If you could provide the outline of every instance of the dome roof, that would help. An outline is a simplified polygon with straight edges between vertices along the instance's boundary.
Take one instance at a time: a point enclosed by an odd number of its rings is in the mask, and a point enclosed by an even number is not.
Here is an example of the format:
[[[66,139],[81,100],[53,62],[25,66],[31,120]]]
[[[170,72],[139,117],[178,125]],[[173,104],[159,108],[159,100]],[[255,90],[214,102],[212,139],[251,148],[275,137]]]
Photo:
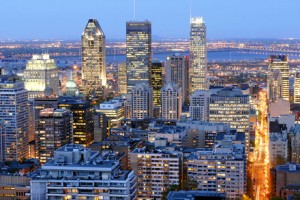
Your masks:
[[[66,88],[77,88],[77,87],[76,83],[72,80],[68,80],[70,81],[67,81],[66,86]]]

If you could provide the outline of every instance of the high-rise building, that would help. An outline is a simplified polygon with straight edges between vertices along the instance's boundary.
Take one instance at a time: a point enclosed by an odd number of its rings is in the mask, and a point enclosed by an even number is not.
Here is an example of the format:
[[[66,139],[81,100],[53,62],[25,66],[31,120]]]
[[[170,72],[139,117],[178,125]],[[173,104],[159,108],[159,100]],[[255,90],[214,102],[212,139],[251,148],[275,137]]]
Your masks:
[[[300,125],[298,124],[296,124],[291,134],[290,133],[291,142],[290,155],[290,159],[292,163],[295,163],[300,164]]]
[[[137,84],[142,83],[146,84],[150,84],[150,79],[151,55],[151,22],[147,21],[139,22],[132,21],[134,22],[126,22],[126,60],[127,82],[127,92],[130,93],[133,87]]]
[[[189,67],[190,71],[190,93],[194,92],[196,90],[207,90],[209,87],[209,85],[207,77],[207,60],[206,37],[206,26],[202,17],[191,18],[190,29],[190,63]]]
[[[24,83],[11,80],[6,77],[0,77],[0,118],[2,122],[2,133],[0,139],[0,162],[7,161],[20,160],[28,157],[29,150],[28,143],[28,92],[24,88]]]
[[[250,104],[249,95],[243,95],[239,88],[225,88],[221,90],[210,96],[209,111],[209,122],[218,123],[228,123],[232,129],[245,133],[245,137],[246,141],[245,142],[247,150],[249,146],[249,132]]]
[[[84,100],[79,97],[73,97],[63,96],[58,98],[58,108],[67,109],[71,111],[73,116],[73,143],[76,144],[80,144],[86,147],[88,147],[93,143],[94,139],[94,125],[93,121],[94,115],[93,117],[94,110],[92,106],[91,106],[89,102]]]
[[[285,100],[289,100],[289,72],[288,57],[285,55],[273,55],[269,57],[268,78],[268,96],[269,100],[274,101],[275,101],[279,98],[283,98]]]
[[[132,118],[142,119],[147,117],[151,117],[152,116],[153,108],[153,89],[147,84],[137,84],[133,89],[132,87],[131,96],[131,107],[132,111],[131,112]]]
[[[36,138],[37,148],[37,157],[42,165],[43,164],[49,161],[53,158],[55,150],[67,144],[72,144],[73,131],[72,122],[73,120],[71,111],[63,109],[46,108],[40,111],[39,115],[37,119],[37,128],[36,132],[37,140]]]
[[[109,132],[110,128],[117,128],[121,127],[121,121],[124,117],[124,113],[123,100],[118,98],[115,98],[108,101],[101,103],[98,108],[97,106],[95,109],[95,112],[106,116],[107,120],[103,120],[103,123],[104,123],[108,123],[106,124],[107,128],[107,132],[108,130]],[[102,126],[102,127],[105,126],[104,124]]]
[[[162,151],[155,151],[155,150],[151,152],[146,150],[146,148],[136,148],[129,154],[130,162],[130,166],[137,176],[137,195],[138,199],[162,199],[163,195],[163,192],[167,190],[171,185],[180,185],[180,174],[181,158],[180,154],[175,152]]]
[[[300,71],[298,71],[295,73],[294,80],[294,103],[295,103],[299,104],[300,102]]]
[[[190,102],[189,111],[191,118],[195,120],[208,121],[209,111],[209,104],[210,96],[212,92],[209,90],[197,90],[193,92],[190,97]]]
[[[151,68],[150,74],[151,78],[151,82],[150,83],[153,89],[153,104],[154,108],[153,115],[158,118],[162,115],[160,115],[161,111],[161,90],[163,86],[163,73],[164,75],[163,68],[164,70],[163,62],[153,62]]]
[[[24,75],[25,89],[28,90],[28,97],[31,98],[50,96],[58,96],[59,94],[59,86],[58,69],[55,63],[54,59],[50,59],[49,54],[42,54],[40,55],[33,55],[32,59],[28,61],[26,65],[26,69],[24,71]]]
[[[220,193],[226,193],[226,199],[235,199],[241,197],[245,193],[246,189],[246,158],[244,153],[244,149],[243,145],[239,144],[229,143],[229,141],[225,140],[224,144],[221,143],[212,150],[199,150],[194,152],[188,157],[187,162],[187,174],[190,179],[197,181],[198,184],[197,189],[201,191],[212,191]]]
[[[161,90],[161,102],[162,118],[169,119],[179,119],[181,115],[182,111],[182,96],[181,88],[180,88],[175,84],[170,83],[166,83],[162,89]]]
[[[127,94],[127,84],[126,73],[127,75],[126,67],[126,63],[119,63],[118,66],[118,91],[119,95],[122,95]]]
[[[166,73],[165,74],[165,78],[167,83],[174,83],[178,85],[181,89],[182,95],[182,101],[185,102],[188,100],[189,88],[189,61],[187,56],[182,56],[175,54],[176,55],[169,56],[167,57],[165,69]]]
[[[132,170],[122,170],[120,167],[120,162],[114,158],[110,160],[108,156],[101,155],[98,151],[93,151],[88,148],[84,148],[80,145],[69,144],[57,149],[54,153],[54,159],[48,162],[41,167],[40,173],[35,176],[30,182],[31,196],[31,200],[48,199],[74,199],[97,200],[115,199],[124,200],[131,200],[136,199],[137,186],[136,180],[137,178]]]
[[[103,95],[103,87],[106,86],[106,62],[105,37],[104,33],[96,19],[89,19],[89,20],[83,32],[82,37],[82,90],[85,95],[90,95],[98,97]]]

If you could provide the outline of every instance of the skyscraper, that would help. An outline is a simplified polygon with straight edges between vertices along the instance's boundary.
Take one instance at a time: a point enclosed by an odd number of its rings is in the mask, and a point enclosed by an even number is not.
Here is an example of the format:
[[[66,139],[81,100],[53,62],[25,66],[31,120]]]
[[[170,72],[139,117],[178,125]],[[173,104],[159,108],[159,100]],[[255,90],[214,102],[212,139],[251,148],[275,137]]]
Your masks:
[[[103,87],[101,86],[106,86],[106,65],[105,35],[96,19],[89,19],[87,24],[82,35],[82,90],[85,95],[90,95],[98,97],[103,95]]]
[[[190,97],[190,105],[189,109],[190,115],[192,119],[204,121],[208,121],[209,111],[209,104],[210,96],[212,92],[209,90],[197,90],[193,92]]]
[[[150,78],[151,56],[151,22],[147,21],[140,22],[136,22],[126,22],[126,59],[127,81],[127,92],[130,93],[132,88],[137,84],[140,83],[150,84]]]
[[[28,92],[24,88],[24,83],[13,80],[8,79],[5,77],[0,77],[0,118],[2,122],[2,133],[0,139],[0,162],[7,161],[20,160],[28,157],[28,118]]]
[[[187,99],[188,101],[189,79],[189,71],[188,66],[189,68],[188,57],[186,56],[175,55],[171,56],[168,56],[166,61],[166,65],[165,69],[166,73],[165,78],[167,83],[174,83],[178,85],[181,89],[182,95],[182,100],[184,103]]]
[[[131,96],[131,102],[132,114],[132,118],[143,119],[143,118],[152,116],[153,106],[153,89],[147,84],[137,84],[133,89],[132,87]]]
[[[153,89],[153,104],[154,108],[153,115],[158,118],[160,117],[161,109],[161,90],[163,86],[163,77],[164,71],[163,73],[164,67],[163,62],[153,62],[151,67],[150,74],[151,79],[150,83]]]
[[[206,90],[209,88],[209,84],[207,78],[207,61],[206,38],[206,26],[202,17],[191,18],[190,29],[190,93],[194,92],[196,90]]]
[[[294,80],[294,103],[295,103],[299,104],[300,102],[300,71],[298,71],[295,73]]]
[[[161,100],[162,114],[162,118],[169,119],[179,119],[181,115],[182,109],[182,97],[181,88],[179,88],[176,84],[168,83],[164,85],[164,86],[161,90]]]
[[[37,136],[37,156],[41,164],[43,164],[51,160],[54,155],[54,151],[59,148],[67,144],[72,143],[72,136],[73,132],[72,123],[72,115],[71,111],[63,109],[58,109],[48,108],[40,111],[38,118],[36,134]]]
[[[278,97],[279,98],[283,98],[285,100],[289,100],[289,72],[288,57],[285,55],[273,55],[269,57],[268,77],[268,96],[269,100],[276,101]],[[276,79],[277,76],[278,76],[282,79],[280,79],[281,83],[276,84],[274,84],[278,82],[278,78]],[[281,87],[279,90],[280,93],[274,91],[278,89],[279,85]],[[274,74],[275,72],[280,74],[275,76]],[[275,97],[274,94],[278,94]]]
[[[127,94],[127,84],[126,73],[127,75],[126,68],[126,63],[119,63],[118,66],[118,91],[119,95]]]
[[[40,55],[33,55],[32,59],[28,61],[26,65],[26,69],[24,71],[24,75],[25,89],[28,90],[28,97],[31,98],[50,96],[58,96],[59,94],[59,88],[58,69],[55,63],[54,59],[50,59],[49,54],[42,54]]]
[[[90,103],[78,97],[72,97],[64,96],[59,98],[58,103],[58,108],[60,108],[67,109],[71,111],[73,115],[73,143],[76,144],[81,144],[86,147],[90,146],[94,140],[94,126],[93,121],[94,115],[93,117],[94,110]]]

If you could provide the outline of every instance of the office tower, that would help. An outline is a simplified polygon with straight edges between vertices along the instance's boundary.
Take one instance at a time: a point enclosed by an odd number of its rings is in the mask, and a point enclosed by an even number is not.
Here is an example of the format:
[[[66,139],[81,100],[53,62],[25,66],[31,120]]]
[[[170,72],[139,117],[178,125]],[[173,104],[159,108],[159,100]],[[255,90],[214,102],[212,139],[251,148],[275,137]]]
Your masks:
[[[42,54],[40,55],[33,55],[31,60],[29,60],[24,71],[24,75],[25,89],[28,90],[28,97],[31,98],[50,96],[58,96],[59,94],[59,86],[58,69],[54,60],[55,59],[50,59],[49,54]]]
[[[151,22],[147,21],[140,22],[131,22],[126,22],[126,60],[127,82],[127,93],[130,93],[133,87],[137,84],[142,83],[146,84],[150,84],[150,79],[151,55]]]
[[[153,89],[153,104],[154,108],[153,112],[153,116],[159,118],[161,115],[161,90],[163,86],[164,62],[153,62],[151,67],[150,74],[151,79],[150,83]]]
[[[190,71],[190,93],[194,92],[196,90],[207,90],[209,87],[209,85],[207,77],[208,76],[207,69],[207,61],[206,38],[206,26],[202,17],[197,17],[195,18],[191,18],[190,29],[190,63],[189,67]]]
[[[104,33],[96,19],[89,19],[89,20],[83,32],[82,37],[82,90],[85,95],[91,95],[95,97],[101,97],[103,94],[103,89],[106,85],[106,60],[105,37]]]
[[[28,92],[24,88],[24,83],[20,82],[17,82],[6,77],[0,77],[0,119],[2,122],[2,133],[0,139],[0,161],[2,162],[7,161],[20,160],[28,157],[29,150],[28,143]]]
[[[136,86],[132,88],[131,95],[131,110],[132,108],[131,115],[132,113],[132,118],[142,119],[146,117],[150,117],[152,116],[153,106],[153,89],[147,84],[137,84]]]
[[[176,84],[181,88],[182,92],[182,101],[185,102],[188,100],[189,88],[189,61],[187,56],[182,56],[175,54],[176,55],[169,56],[167,57],[165,71],[166,71],[166,75],[165,76],[166,82],[174,83]]]
[[[36,136],[35,137],[35,132],[37,124],[37,119],[39,115],[40,111],[46,108],[54,108],[54,109],[58,108],[58,99],[56,98],[35,98],[33,99],[29,99],[29,118],[28,116],[29,124],[28,130],[29,134],[29,142],[31,142],[35,140]]]
[[[241,132],[245,133],[246,140],[245,142],[246,146],[246,150],[248,150],[249,144],[249,128],[250,108],[249,95],[243,95],[239,88],[225,88],[221,90],[210,96],[209,111],[209,122],[218,123],[229,123],[231,128]]]
[[[295,103],[299,104],[300,102],[300,71],[298,71],[295,73],[294,80],[294,103]]]
[[[95,113],[97,113],[105,115],[107,118],[107,133],[105,134],[109,134],[110,128],[117,128],[121,127],[121,122],[124,117],[124,113],[123,100],[121,99],[115,98],[108,101],[106,101],[100,104],[98,108],[97,106],[95,109]],[[106,121],[104,120],[103,122],[105,123]],[[101,126],[105,126],[104,124]]]
[[[37,128],[36,132],[37,140],[36,139],[37,147],[37,157],[40,163],[44,164],[52,159],[54,155],[54,151],[59,148],[67,144],[72,144],[73,131],[72,122],[73,120],[71,111],[63,109],[46,108],[40,111],[39,115],[37,119]]]
[[[268,96],[269,100],[274,101],[275,101],[279,98],[283,98],[285,100],[289,100],[289,72],[288,57],[285,55],[273,55],[269,57],[268,78]]]
[[[175,84],[170,83],[166,83],[162,89],[161,90],[161,102],[162,118],[169,119],[179,119],[181,115],[182,111],[182,96],[181,88],[180,88]]]
[[[48,162],[41,167],[41,172],[30,181],[31,195],[31,199],[35,200],[42,199],[84,199],[89,200],[112,199],[129,200],[136,199],[136,177],[133,171],[129,170],[121,170],[120,167],[119,161],[114,158],[103,157],[98,151],[93,151],[88,148],[84,148],[80,145],[69,144],[57,149],[54,153],[54,159]]]
[[[190,97],[190,104],[189,111],[191,118],[195,120],[208,121],[209,111],[209,104],[210,96],[212,92],[209,90],[197,90],[193,92]]]
[[[212,191],[220,193],[226,193],[226,199],[235,199],[241,197],[246,191],[246,160],[244,152],[244,147],[240,144],[235,144],[225,139],[224,143],[215,146],[213,150],[197,150],[190,155],[187,159],[187,175],[189,179],[197,181],[197,190],[204,191]]]
[[[71,111],[73,116],[73,143],[76,144],[80,144],[86,147],[90,146],[94,140],[94,125],[93,121],[94,115],[93,117],[94,110],[92,106],[91,106],[89,102],[84,100],[79,97],[73,97],[63,96],[58,98],[58,108],[67,109]]]
[[[127,94],[127,84],[126,73],[127,75],[126,67],[126,63],[121,63],[119,64],[118,65],[118,91],[119,95],[122,95]]]
[[[162,199],[163,193],[165,191],[172,185],[180,185],[180,167],[181,157],[179,153],[166,151],[165,150],[148,152],[145,148],[137,148],[129,153],[130,166],[137,176],[137,199]]]

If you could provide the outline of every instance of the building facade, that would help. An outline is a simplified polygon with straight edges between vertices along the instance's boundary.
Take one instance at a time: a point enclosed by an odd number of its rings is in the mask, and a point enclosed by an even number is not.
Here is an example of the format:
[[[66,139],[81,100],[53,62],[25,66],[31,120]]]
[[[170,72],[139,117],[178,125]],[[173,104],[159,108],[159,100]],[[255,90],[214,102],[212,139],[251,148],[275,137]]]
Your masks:
[[[294,103],[295,103],[299,104],[300,102],[300,71],[298,71],[295,73],[294,80]]]
[[[176,55],[168,56],[166,60],[165,72],[166,70],[165,78],[167,83],[174,83],[178,85],[182,90],[181,92],[182,94],[182,101],[185,102],[188,100],[189,92],[189,61],[187,56],[183,56],[174,54]]]
[[[195,152],[190,155],[187,160],[187,165],[188,169],[187,174],[190,179],[196,180],[198,184],[197,189],[201,191],[213,191],[219,193],[226,193],[226,199],[234,199],[239,198],[245,193],[246,189],[246,161],[245,156],[243,150],[244,147],[240,145],[228,145],[215,147],[213,151],[206,151],[204,150]]]
[[[54,60],[55,59],[50,59],[50,58],[49,54],[42,54],[40,55],[33,55],[31,60],[29,60],[24,71],[24,77],[25,89],[28,90],[28,97],[32,99],[32,98],[49,96],[58,96],[59,94],[59,86],[58,69]]]
[[[191,93],[197,90],[207,90],[209,87],[209,85],[207,77],[207,63],[206,30],[206,26],[202,17],[195,17],[197,18],[192,18],[190,24],[190,63],[189,67],[190,71],[190,91]]]
[[[147,117],[151,117],[153,112],[153,91],[152,87],[148,87],[150,86],[146,84],[138,84],[132,89],[131,94],[131,109],[132,109],[131,113],[131,117],[133,118],[142,119]]]
[[[181,88],[180,88],[175,84],[170,83],[166,83],[162,89],[161,90],[161,102],[162,118],[169,119],[179,119],[181,115],[182,111],[182,96]]]
[[[91,106],[89,102],[84,100],[79,97],[73,97],[63,96],[58,98],[58,108],[70,110],[72,112],[73,118],[73,143],[76,144],[80,144],[86,147],[88,147],[93,143],[94,139],[94,121],[93,123],[94,115],[94,110],[92,106]]]
[[[150,84],[153,89],[153,106],[154,112],[153,110],[153,115],[158,118],[161,116],[161,105],[162,101],[161,96],[161,90],[163,86],[164,79],[163,74],[164,76],[164,63],[162,62],[153,62],[151,66],[150,75],[151,79]]]
[[[189,111],[191,118],[195,120],[208,121],[209,113],[209,103],[211,92],[212,91],[206,90],[197,90],[193,92],[190,97],[190,104]]]
[[[54,151],[59,148],[67,144],[73,143],[73,129],[72,125],[73,123],[73,119],[71,111],[62,109],[47,108],[40,111],[39,115],[37,118],[36,142],[37,146],[37,157],[40,163],[44,164],[52,159],[54,155]]]
[[[148,152],[144,149],[137,148],[129,153],[130,162],[130,166],[137,176],[137,199],[162,199],[163,193],[165,191],[172,185],[179,185],[180,181],[180,171],[181,157],[178,153],[174,152],[159,152],[155,151],[151,152]]]
[[[28,92],[24,88],[24,83],[11,80],[7,79],[4,77],[0,77],[0,118],[2,122],[2,134],[0,138],[0,161],[18,161],[22,159],[27,158],[29,154],[28,139]]]
[[[128,170],[121,170],[120,167],[119,161],[113,160],[103,159],[101,155],[96,151],[92,151],[88,148],[84,148],[80,145],[65,145],[54,152],[54,159],[42,166],[41,171],[30,183],[31,187],[31,200],[48,199],[48,200],[63,199],[75,199],[98,200],[108,200],[112,199],[129,200],[136,199],[136,177],[132,171]]]
[[[285,100],[289,100],[289,72],[288,57],[285,55],[273,55],[269,57],[268,76],[268,96],[269,100],[274,101],[278,100],[276,99],[278,98],[282,98]]]
[[[126,77],[127,73],[126,68],[126,63],[119,63],[118,66],[118,91],[119,95],[123,95],[127,94],[127,79]]]
[[[147,21],[139,22],[132,21],[134,22],[126,22],[126,60],[127,82],[127,93],[130,93],[132,89],[135,85],[139,83],[150,84],[150,73],[152,56],[151,53],[151,46],[152,38],[151,40],[152,35],[151,30],[151,22]]]
[[[106,86],[106,60],[105,39],[105,35],[98,22],[96,19],[89,19],[89,20],[83,32],[82,37],[82,90],[84,94],[88,95],[92,95],[98,97],[103,95],[103,87]]]

